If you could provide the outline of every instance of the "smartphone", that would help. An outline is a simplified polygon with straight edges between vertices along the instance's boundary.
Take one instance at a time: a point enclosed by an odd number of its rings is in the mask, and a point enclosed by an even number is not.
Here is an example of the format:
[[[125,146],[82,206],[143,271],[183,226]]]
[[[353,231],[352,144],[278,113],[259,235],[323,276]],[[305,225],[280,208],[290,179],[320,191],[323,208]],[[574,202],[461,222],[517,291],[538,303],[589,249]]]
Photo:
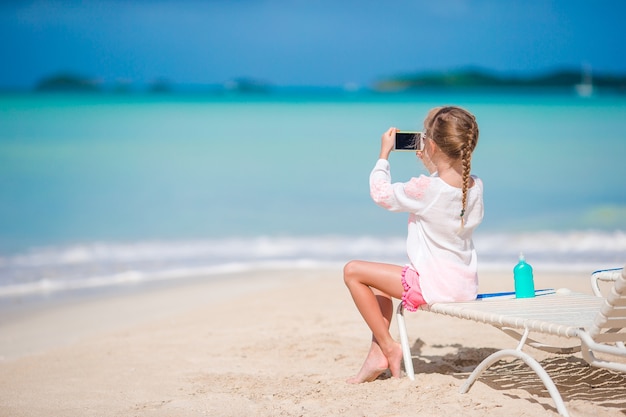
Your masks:
[[[423,150],[423,136],[422,132],[414,131],[397,131],[396,134],[395,145],[393,151],[419,151]]]

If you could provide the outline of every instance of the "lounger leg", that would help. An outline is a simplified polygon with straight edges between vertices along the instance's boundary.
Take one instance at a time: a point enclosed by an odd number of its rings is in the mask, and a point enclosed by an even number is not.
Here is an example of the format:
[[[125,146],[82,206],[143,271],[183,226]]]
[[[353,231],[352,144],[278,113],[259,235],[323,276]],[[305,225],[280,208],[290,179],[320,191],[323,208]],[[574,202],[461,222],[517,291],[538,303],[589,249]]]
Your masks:
[[[492,365],[505,357],[510,356],[520,359],[530,367],[539,377],[550,394],[560,415],[566,417],[570,417],[561,396],[556,386],[550,377],[540,364],[532,357],[518,349],[506,349],[494,353],[481,362],[475,369],[459,391],[462,393],[467,393],[482,373]]]
[[[397,309],[396,313],[396,317],[398,324],[399,332],[403,355],[403,359],[405,367],[405,371],[410,380],[415,380],[414,370],[413,366],[412,359],[405,321],[403,314],[404,311],[402,303],[400,303]]]

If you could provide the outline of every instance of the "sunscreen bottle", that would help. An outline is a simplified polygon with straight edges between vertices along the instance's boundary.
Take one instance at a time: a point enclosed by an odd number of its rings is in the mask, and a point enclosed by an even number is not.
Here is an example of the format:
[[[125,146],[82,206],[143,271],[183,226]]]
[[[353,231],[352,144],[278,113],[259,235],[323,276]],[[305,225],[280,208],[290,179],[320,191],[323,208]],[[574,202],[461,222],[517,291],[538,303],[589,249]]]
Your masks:
[[[523,254],[520,254],[519,261],[513,270],[514,276],[515,290],[516,298],[527,298],[534,297],[535,295],[534,283],[532,267],[525,260]]]

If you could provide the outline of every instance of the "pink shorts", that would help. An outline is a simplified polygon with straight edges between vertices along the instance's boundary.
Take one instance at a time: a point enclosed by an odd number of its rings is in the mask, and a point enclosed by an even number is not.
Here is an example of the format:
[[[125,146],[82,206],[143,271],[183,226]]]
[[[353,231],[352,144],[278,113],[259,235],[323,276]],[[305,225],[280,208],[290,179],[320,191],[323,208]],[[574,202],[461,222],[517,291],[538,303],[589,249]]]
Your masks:
[[[405,309],[412,312],[416,311],[419,306],[426,303],[422,295],[421,287],[419,281],[419,274],[415,271],[407,266],[405,266],[402,271],[402,283],[404,290],[402,294],[402,303]]]

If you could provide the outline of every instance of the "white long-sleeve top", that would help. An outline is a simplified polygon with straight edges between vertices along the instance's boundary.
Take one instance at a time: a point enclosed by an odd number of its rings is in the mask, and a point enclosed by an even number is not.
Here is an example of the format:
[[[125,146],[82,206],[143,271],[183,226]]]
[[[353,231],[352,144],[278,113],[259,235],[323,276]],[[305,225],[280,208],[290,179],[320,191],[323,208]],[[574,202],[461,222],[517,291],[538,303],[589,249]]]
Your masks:
[[[483,199],[483,183],[478,177],[472,176],[474,183],[467,193],[467,203],[464,216],[465,224],[461,229],[462,190],[446,183],[436,173],[430,176],[422,175],[404,183],[391,183],[390,165],[386,159],[379,159],[370,175],[370,193],[372,198],[378,205],[391,211],[409,213],[407,243],[407,250],[410,266],[419,273],[422,295],[427,303],[440,302],[466,301],[475,299],[478,291],[477,257],[472,238],[473,231],[482,221],[484,212]]]

